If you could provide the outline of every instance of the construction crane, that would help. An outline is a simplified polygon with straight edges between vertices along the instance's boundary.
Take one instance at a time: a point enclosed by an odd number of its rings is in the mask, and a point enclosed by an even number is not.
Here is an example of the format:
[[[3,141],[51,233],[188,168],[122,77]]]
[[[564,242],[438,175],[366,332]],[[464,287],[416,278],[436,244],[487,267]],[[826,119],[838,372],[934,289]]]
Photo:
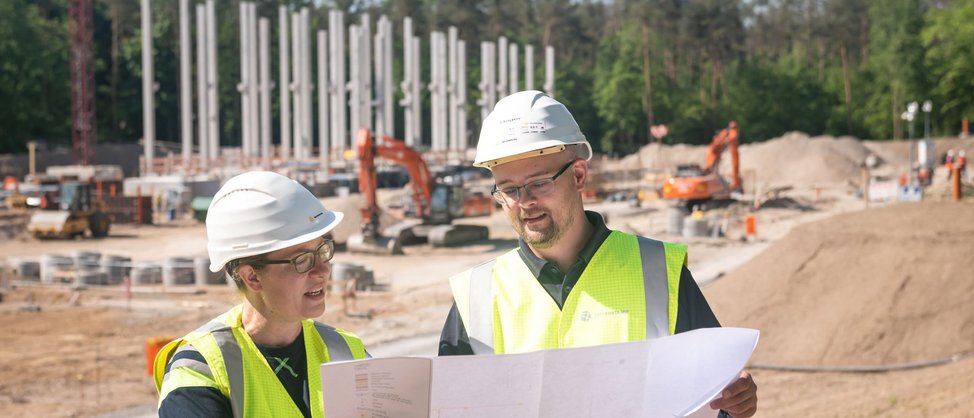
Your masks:
[[[378,254],[402,254],[402,245],[425,240],[434,246],[452,246],[488,238],[488,230],[485,226],[452,224],[453,219],[472,212],[489,213],[493,206],[493,200],[489,195],[478,196],[472,195],[468,196],[462,183],[448,183],[437,180],[430,172],[429,167],[420,154],[400,140],[385,136],[376,141],[368,129],[363,128],[358,133],[356,142],[359,166],[359,189],[365,200],[361,209],[362,223],[361,233],[350,236],[347,242],[348,251]],[[423,220],[421,224],[402,222],[379,231],[379,208],[376,195],[377,183],[376,157],[381,157],[405,168],[410,176],[410,186],[417,215]]]
[[[93,37],[93,12],[90,0],[68,0],[68,10],[71,23],[69,27],[70,32],[71,124],[72,156],[74,165],[88,165],[92,162],[94,155],[94,138],[96,130],[94,91],[94,69],[92,41]]]
[[[664,182],[662,195],[664,199],[673,200],[685,205],[690,209],[713,200],[729,199],[732,191],[741,192],[741,185],[739,173],[738,138],[738,128],[735,121],[730,121],[727,128],[721,130],[713,138],[707,150],[703,165],[691,164],[679,165],[675,174]],[[721,157],[725,150],[729,152],[731,159],[731,185],[717,173]]]

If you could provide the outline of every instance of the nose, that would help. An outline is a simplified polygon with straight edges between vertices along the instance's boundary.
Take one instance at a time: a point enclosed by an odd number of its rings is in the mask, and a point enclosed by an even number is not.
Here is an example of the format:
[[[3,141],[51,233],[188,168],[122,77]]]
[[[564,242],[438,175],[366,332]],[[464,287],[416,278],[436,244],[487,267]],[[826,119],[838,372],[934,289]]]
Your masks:
[[[326,262],[316,255],[315,264],[312,269],[314,273],[325,276],[327,279],[330,275],[332,268],[330,260]]]

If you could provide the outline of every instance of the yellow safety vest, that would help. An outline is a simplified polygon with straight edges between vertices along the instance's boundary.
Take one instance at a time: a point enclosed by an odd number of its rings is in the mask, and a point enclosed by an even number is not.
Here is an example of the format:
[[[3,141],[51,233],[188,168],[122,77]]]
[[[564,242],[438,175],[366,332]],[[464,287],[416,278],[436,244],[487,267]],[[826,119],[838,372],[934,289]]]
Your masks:
[[[560,309],[522,260],[516,249],[478,266],[450,278],[453,295],[474,353],[516,353],[563,347],[579,347],[640,340],[669,335],[675,332],[681,271],[688,261],[686,245],[673,244],[613,231],[595,253]]]
[[[169,343],[160,350],[154,361],[154,376],[157,389],[160,393],[160,404],[171,391],[181,387],[213,387],[229,398],[234,417],[302,416],[301,412],[249,335],[241,325],[242,304],[237,306],[183,337]],[[310,410],[312,417],[324,417],[319,365],[332,361],[361,359],[366,357],[364,346],[358,336],[308,319],[302,321],[306,358]],[[204,357],[206,364],[187,359],[178,360],[171,365],[169,374],[164,373],[166,366],[178,348],[188,343]]]

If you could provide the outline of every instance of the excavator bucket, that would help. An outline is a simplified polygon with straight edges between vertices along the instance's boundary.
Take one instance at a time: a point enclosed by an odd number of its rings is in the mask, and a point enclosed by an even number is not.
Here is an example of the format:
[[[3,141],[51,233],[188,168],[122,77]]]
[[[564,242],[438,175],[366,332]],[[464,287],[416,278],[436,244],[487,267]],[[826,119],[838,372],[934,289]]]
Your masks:
[[[353,253],[384,255],[399,255],[403,254],[401,242],[396,238],[380,236],[374,238],[368,237],[360,233],[356,233],[349,236],[346,242],[347,250]]]
[[[346,241],[346,245],[349,252],[357,253],[383,255],[403,255],[402,246],[412,244],[416,242],[416,238],[413,233],[413,225],[408,223],[397,223],[383,230],[381,235],[374,236],[358,233],[350,235]]]
[[[43,211],[38,211],[33,214],[29,223],[27,229],[37,237],[41,238],[46,237],[57,237],[68,236],[76,232],[69,221],[71,214],[69,211]],[[82,227],[81,231],[85,230]]]
[[[489,238],[489,231],[486,226],[478,225],[453,224],[451,225],[439,225],[431,228],[428,234],[428,240],[431,245],[435,247],[447,247],[464,245],[474,241],[485,240]]]

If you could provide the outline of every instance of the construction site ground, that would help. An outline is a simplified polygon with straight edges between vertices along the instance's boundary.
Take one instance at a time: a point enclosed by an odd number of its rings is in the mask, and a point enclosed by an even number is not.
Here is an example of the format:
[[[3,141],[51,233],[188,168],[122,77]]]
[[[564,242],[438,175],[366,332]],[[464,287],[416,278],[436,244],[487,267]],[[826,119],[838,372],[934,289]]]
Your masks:
[[[706,216],[723,227],[722,236],[688,238],[668,233],[669,203],[649,199],[638,208],[625,201],[588,203],[585,207],[605,214],[610,228],[690,245],[690,268],[723,325],[756,328],[762,332],[750,369],[759,385],[760,416],[864,417],[869,416],[970,416],[965,400],[974,399],[974,269],[974,200],[951,201],[943,198],[947,173],[939,169],[923,203],[874,203],[867,209],[859,193],[860,163],[871,152],[886,162],[875,171],[894,177],[907,159],[906,144],[790,135],[741,149],[746,190],[791,187],[772,196],[760,195],[764,207],[752,212],[754,197],[707,211]],[[151,416],[157,396],[146,370],[145,342],[149,337],[181,336],[240,301],[236,290],[226,285],[164,287],[160,285],[135,286],[129,294],[121,286],[76,288],[22,282],[7,274],[0,280],[0,416],[89,417]],[[447,277],[515,247],[515,236],[501,212],[491,216],[461,220],[490,226],[490,240],[459,248],[406,247],[404,256],[367,256],[339,252],[334,261],[362,264],[374,272],[379,288],[358,293],[352,316],[344,315],[340,296],[329,294],[327,311],[319,320],[358,333],[374,355],[435,355],[437,337],[452,301]],[[205,254],[205,227],[188,218],[169,225],[116,226],[107,239],[39,240],[14,232],[0,242],[2,258],[91,251],[129,256],[138,261]],[[653,170],[660,160],[693,162],[703,153],[701,147],[652,145],[625,160],[600,163],[603,170],[632,166]],[[325,206],[346,212],[349,216],[335,236],[340,239],[358,228],[355,197],[349,199],[325,198]],[[938,153],[950,147],[974,148],[974,140],[949,139],[938,142]],[[842,368],[878,369],[906,364],[928,366],[888,371],[838,372]],[[744,216],[757,217],[757,236],[745,235]],[[784,149],[799,149],[788,166],[781,162]]]

